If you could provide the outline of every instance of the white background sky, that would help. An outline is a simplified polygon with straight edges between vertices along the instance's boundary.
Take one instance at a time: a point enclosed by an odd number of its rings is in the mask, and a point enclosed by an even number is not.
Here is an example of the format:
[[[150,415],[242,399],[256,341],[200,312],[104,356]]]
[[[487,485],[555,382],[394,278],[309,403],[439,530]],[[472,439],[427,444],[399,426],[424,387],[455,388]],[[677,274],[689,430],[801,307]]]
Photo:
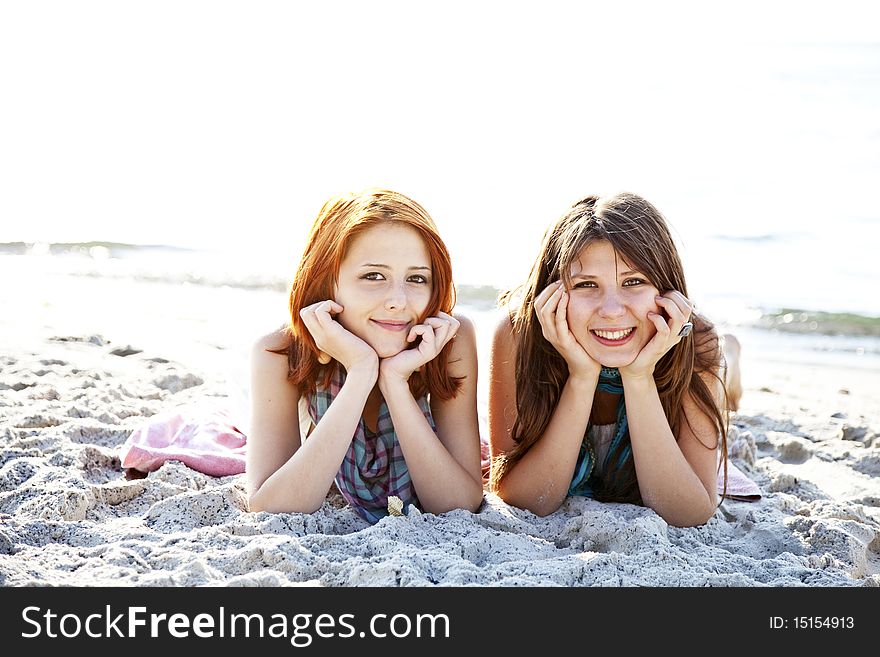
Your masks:
[[[374,185],[394,188],[420,201],[436,219],[465,278],[508,284],[533,257],[543,229],[573,201],[588,193],[627,189],[642,194],[661,208],[679,231],[747,233],[790,227],[828,220],[815,206],[814,190],[822,188],[838,196],[836,206],[853,217],[877,217],[875,202],[866,209],[864,199],[877,184],[879,130],[863,132],[876,118],[878,88],[864,89],[846,73],[865,71],[865,50],[845,46],[878,43],[879,14],[870,2],[329,2],[115,1],[104,2],[0,2],[0,241],[119,241],[242,249],[248,256],[293,259],[316,212],[329,195]],[[743,204],[758,205],[765,213],[742,213]]]

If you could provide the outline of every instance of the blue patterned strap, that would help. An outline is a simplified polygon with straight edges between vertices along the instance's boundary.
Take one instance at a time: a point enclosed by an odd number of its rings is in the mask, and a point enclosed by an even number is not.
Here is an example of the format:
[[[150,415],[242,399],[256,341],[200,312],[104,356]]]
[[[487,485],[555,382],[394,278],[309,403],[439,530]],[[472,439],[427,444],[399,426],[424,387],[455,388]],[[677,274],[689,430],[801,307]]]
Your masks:
[[[568,496],[574,496],[593,497],[593,492],[588,483],[595,464],[595,457],[592,445],[589,440],[584,440],[581,444],[580,449],[573,477],[568,492]]]
[[[602,367],[597,388],[602,391],[620,395],[617,410],[617,430],[610,444],[605,456],[604,470],[608,470],[608,459],[623,441],[627,441],[620,454],[617,461],[617,468],[621,467],[631,456],[631,446],[628,440],[628,426],[625,407],[624,392],[619,371],[615,368]],[[568,494],[574,496],[593,497],[593,491],[589,483],[591,477],[595,470],[595,456],[591,440],[586,434],[580,448]]]

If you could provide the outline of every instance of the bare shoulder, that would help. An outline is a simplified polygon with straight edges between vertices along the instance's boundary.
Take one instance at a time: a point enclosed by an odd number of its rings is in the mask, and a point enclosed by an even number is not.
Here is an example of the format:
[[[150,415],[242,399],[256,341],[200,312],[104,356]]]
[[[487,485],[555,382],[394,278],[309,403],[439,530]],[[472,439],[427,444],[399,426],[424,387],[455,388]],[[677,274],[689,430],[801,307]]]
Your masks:
[[[476,332],[475,326],[472,320],[465,315],[458,312],[455,312],[453,316],[460,324],[458,331],[457,336],[475,336]]]
[[[287,348],[290,343],[289,333],[286,327],[282,326],[264,335],[259,336],[252,344],[252,351],[258,351],[281,350]]]
[[[257,338],[251,345],[251,362],[253,371],[265,374],[284,373],[285,379],[288,366],[288,361],[285,354],[275,352],[285,350],[290,344],[289,334],[285,328],[281,327]]]
[[[515,334],[514,327],[507,309],[505,307],[499,314],[495,323],[492,342],[493,351],[501,350],[510,351],[514,348],[515,342]]]
[[[451,342],[451,347],[449,359],[450,374],[454,376],[467,376],[476,366],[477,353],[476,342],[476,330],[473,321],[464,315],[455,312],[454,317],[460,323],[455,338]]]

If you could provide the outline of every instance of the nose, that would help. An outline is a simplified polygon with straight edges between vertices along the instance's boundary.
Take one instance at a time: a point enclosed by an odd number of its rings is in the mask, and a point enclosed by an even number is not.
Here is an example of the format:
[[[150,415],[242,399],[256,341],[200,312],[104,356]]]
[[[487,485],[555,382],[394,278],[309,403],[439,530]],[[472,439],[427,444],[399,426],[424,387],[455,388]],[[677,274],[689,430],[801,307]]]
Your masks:
[[[403,283],[399,284],[392,284],[389,288],[388,294],[385,301],[385,309],[391,311],[399,311],[404,309],[407,304],[407,296],[405,287]]]
[[[602,297],[598,312],[601,317],[611,319],[617,318],[623,316],[625,312],[625,308],[616,290],[608,290]]]

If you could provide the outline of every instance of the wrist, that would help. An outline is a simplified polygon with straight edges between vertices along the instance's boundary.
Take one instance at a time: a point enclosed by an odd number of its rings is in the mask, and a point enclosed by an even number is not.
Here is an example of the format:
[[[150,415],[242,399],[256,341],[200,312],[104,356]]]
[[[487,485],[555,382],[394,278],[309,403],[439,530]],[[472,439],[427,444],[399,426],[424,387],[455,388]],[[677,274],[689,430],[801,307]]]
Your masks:
[[[378,359],[366,359],[353,364],[350,368],[346,368],[346,381],[353,380],[362,381],[372,386],[376,383],[379,373]]]
[[[400,374],[395,372],[393,373],[388,370],[380,367],[378,377],[378,385],[384,394],[386,391],[391,392],[404,389],[409,390],[408,377],[404,378]]]
[[[645,372],[629,372],[622,368],[620,370],[621,380],[624,386],[646,386],[655,387],[656,383],[653,375],[653,371]]]
[[[570,372],[567,383],[578,389],[589,390],[591,391],[595,389],[598,384],[600,371],[599,366],[593,371],[574,371]]]

